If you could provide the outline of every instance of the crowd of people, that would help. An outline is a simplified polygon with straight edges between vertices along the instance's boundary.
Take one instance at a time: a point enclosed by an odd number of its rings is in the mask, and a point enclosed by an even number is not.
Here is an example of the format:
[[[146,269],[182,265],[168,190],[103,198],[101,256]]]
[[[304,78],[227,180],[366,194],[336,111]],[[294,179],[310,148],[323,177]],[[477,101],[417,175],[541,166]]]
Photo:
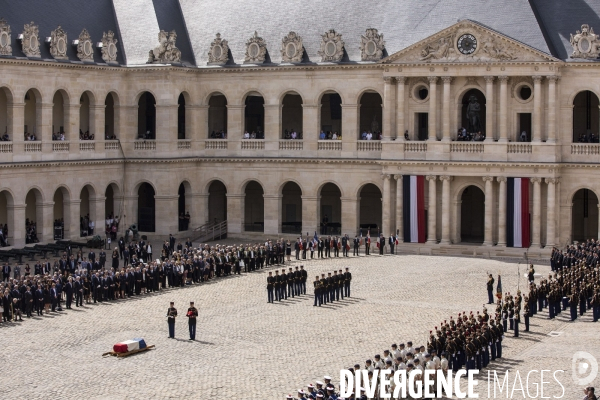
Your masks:
[[[63,132],[54,132],[56,133],[52,133],[52,140],[55,141],[65,141],[66,139],[65,133]]]
[[[299,140],[303,139],[303,137],[302,132],[296,132],[296,130],[292,128],[290,129],[285,129],[283,134],[283,138],[285,139],[294,140],[298,139]]]
[[[319,135],[319,140],[340,140],[342,139],[342,135],[336,131],[324,131],[322,129]]]
[[[119,216],[114,216],[111,212],[107,218],[106,217],[105,224],[105,234],[106,236],[111,238],[111,241],[115,241],[119,227],[119,223],[120,219]]]
[[[210,135],[210,138],[213,139],[225,139],[227,138],[227,134],[224,130],[216,131],[213,130]]]
[[[0,247],[4,247],[9,245],[8,240],[8,228],[7,224],[1,224],[0,222]]]
[[[36,222],[34,221],[29,220],[29,218],[26,218],[25,226],[26,232],[26,244],[38,243],[39,241],[37,234],[37,229]]]
[[[256,131],[254,131],[254,130],[250,132],[246,130],[243,135],[243,139],[264,139],[264,131],[263,133],[260,129]]]
[[[591,132],[589,132],[585,134],[581,133],[578,137],[578,138],[577,142],[582,143],[599,143],[599,138],[598,134],[595,134]]]
[[[457,134],[457,141],[484,141],[486,136],[485,135],[485,134],[480,131],[472,133],[466,131],[468,130],[463,127],[462,127],[458,129]]]
[[[79,131],[79,139],[82,140],[94,140],[95,136],[95,135],[90,133],[87,129],[84,133],[81,128]]]
[[[380,131],[373,131],[375,132],[367,131],[362,131],[360,139],[363,140],[382,140],[382,132]]]

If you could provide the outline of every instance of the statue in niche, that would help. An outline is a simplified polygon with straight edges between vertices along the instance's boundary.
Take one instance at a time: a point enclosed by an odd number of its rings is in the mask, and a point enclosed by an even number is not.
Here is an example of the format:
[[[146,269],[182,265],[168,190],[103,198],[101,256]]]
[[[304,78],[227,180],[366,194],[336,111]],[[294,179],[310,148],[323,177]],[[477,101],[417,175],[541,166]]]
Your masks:
[[[481,127],[480,111],[481,109],[480,104],[479,104],[475,95],[471,95],[469,98],[469,103],[467,107],[466,113],[466,117],[468,122],[467,131],[470,133],[476,133],[482,130]]]

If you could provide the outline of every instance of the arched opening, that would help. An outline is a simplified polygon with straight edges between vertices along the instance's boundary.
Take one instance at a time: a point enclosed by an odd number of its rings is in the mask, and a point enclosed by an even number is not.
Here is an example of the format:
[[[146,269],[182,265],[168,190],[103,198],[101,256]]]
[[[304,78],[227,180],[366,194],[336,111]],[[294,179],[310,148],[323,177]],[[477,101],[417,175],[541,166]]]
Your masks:
[[[302,139],[303,125],[303,103],[302,98],[299,94],[289,93],[284,96],[282,103],[282,139]]]
[[[264,101],[263,96],[251,94],[245,98],[245,127],[244,138],[247,138],[245,134],[249,134],[249,138],[264,139]]]
[[[41,101],[41,97],[38,97],[33,89],[31,89],[26,92],[24,100],[25,104],[24,111],[24,126],[25,140],[41,140],[41,136],[38,135],[38,120],[39,122],[38,114],[41,113],[41,108],[38,108],[37,105]]]
[[[465,141],[469,141],[473,140],[478,141],[482,141],[485,139],[486,115],[486,101],[485,96],[479,89],[470,89],[462,96],[461,123],[461,129],[462,133],[457,138],[457,140]]]
[[[302,234],[302,192],[300,187],[294,182],[287,182],[282,189],[282,215],[281,222],[282,220],[281,232],[285,233]]]
[[[333,92],[335,93],[327,93],[322,96],[320,106],[320,119],[321,131],[319,139],[336,139],[340,137],[342,133],[342,109],[341,104],[342,102],[340,94]]]
[[[227,135],[227,100],[225,96],[217,93],[212,95],[209,100],[208,119],[208,137],[214,139],[225,139]]]
[[[43,201],[41,193],[38,189],[32,189],[26,194],[26,199],[25,222],[24,220],[26,234],[25,243],[35,243],[39,242],[39,238],[38,234],[42,232],[42,205]]]
[[[379,233],[389,234],[386,232],[381,232],[382,220],[382,195],[380,189],[375,185],[370,183],[363,186],[359,193],[359,227],[365,235],[369,229],[372,237],[379,237]]]
[[[225,186],[221,181],[215,180],[210,185],[208,191],[209,195],[208,200],[208,222],[213,223],[218,223],[227,220],[227,190]]]
[[[599,100],[595,93],[586,90],[578,93],[573,102],[573,142],[594,143],[598,143],[599,133]]]
[[[94,196],[94,189],[89,185],[85,185],[82,189],[80,193],[80,224],[81,236],[92,236],[96,234],[102,234],[101,227],[96,227],[95,224],[96,219],[95,211],[93,207],[91,207],[91,200]]]
[[[118,201],[119,189],[115,183],[110,183],[107,187],[105,191],[105,221],[106,227],[110,233],[112,240],[115,240],[119,228],[120,214],[120,204],[116,202]]]
[[[484,238],[485,212],[485,196],[482,190],[476,186],[472,185],[464,189],[461,196],[461,216],[460,221],[461,225],[461,242],[476,243],[483,243]]]
[[[145,182],[138,187],[138,230],[142,232],[155,232],[155,190],[149,183]]]
[[[153,95],[149,92],[144,92],[140,97],[138,103],[138,139],[156,139],[156,101]]]
[[[189,229],[190,217],[188,210],[190,204],[189,197],[191,194],[191,188],[188,182],[185,181],[180,184],[178,191],[178,223],[179,231],[185,231]]]
[[[581,242],[590,239],[594,239],[598,238],[598,198],[592,190],[586,188],[578,190],[573,197],[572,206],[572,240]]]
[[[331,183],[327,183],[320,189],[320,198],[319,211],[321,234],[324,235],[337,235],[341,234],[341,227],[342,229],[341,220],[342,216],[341,209],[341,192],[337,185]]]
[[[111,92],[106,96],[105,101],[105,120],[104,135],[106,140],[113,140],[117,139],[118,114],[116,106],[118,103],[118,98],[115,93]]]
[[[54,240],[63,239],[70,236],[68,231],[70,226],[69,220],[70,212],[70,195],[68,191],[65,187],[59,187],[55,192],[53,198],[54,205],[53,208],[53,234]],[[77,233],[73,232],[74,236]],[[78,233],[77,236],[81,236]]]
[[[9,117],[10,113],[8,107],[9,99],[12,99],[9,89],[2,87],[4,88],[0,88],[0,141],[7,141],[12,140],[12,132],[9,132],[9,126],[12,122]]]
[[[93,125],[93,115],[91,112],[91,98],[86,91],[80,96],[79,122],[79,136],[80,140],[93,140],[95,132],[94,133],[91,129]]]
[[[183,93],[180,93],[178,100],[178,118],[177,120],[178,126],[177,130],[178,134],[178,139],[186,139],[186,105],[185,98]]]
[[[10,192],[5,190],[0,192],[0,229],[2,232],[0,235],[0,246],[7,246],[13,243],[13,232],[15,228],[14,221],[14,215],[13,211],[14,201],[12,196]]]
[[[67,125],[68,119],[68,114],[67,114],[69,106],[66,94],[62,93],[64,92],[60,90],[54,94],[53,101],[52,128],[52,140],[67,140],[66,135],[67,133],[65,129]]]
[[[244,192],[245,196],[244,201],[244,230],[251,232],[264,232],[264,192],[261,184],[255,181],[251,181],[246,184]]]
[[[360,99],[360,119],[359,140],[380,140],[382,132],[382,106],[383,102],[380,94],[375,92],[367,92],[362,95]]]

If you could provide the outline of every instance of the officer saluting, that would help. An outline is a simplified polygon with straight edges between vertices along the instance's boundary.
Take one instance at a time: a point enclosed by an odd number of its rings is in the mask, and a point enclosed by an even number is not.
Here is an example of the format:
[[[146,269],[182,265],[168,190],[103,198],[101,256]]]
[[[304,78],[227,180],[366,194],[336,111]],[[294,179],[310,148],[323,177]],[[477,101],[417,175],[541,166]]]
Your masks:
[[[170,302],[170,306],[168,309],[167,314],[169,330],[169,338],[174,338],[175,332],[175,320],[177,316],[177,310],[174,306],[174,302]]]

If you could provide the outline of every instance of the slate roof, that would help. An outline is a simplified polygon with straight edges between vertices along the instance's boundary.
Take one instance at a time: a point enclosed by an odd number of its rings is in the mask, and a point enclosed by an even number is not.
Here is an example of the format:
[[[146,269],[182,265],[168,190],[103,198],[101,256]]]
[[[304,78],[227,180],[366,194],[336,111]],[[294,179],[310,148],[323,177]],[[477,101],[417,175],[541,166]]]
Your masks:
[[[319,52],[322,34],[332,28],[341,33],[345,44],[345,62],[360,62],[360,39],[367,28],[377,28],[386,41],[386,55],[391,55],[452,25],[460,20],[469,19],[541,51],[567,61],[571,52],[569,37],[585,23],[600,31],[600,0],[377,0],[288,0],[284,1],[242,0],[27,0],[23,1],[3,1],[0,10],[0,18],[6,19],[12,30],[13,56],[24,57],[18,37],[26,23],[33,21],[40,27],[40,39],[50,36],[50,32],[60,25],[67,31],[69,43],[78,37],[84,27],[88,30],[94,43],[101,41],[103,31],[113,30],[119,42],[118,62],[125,65],[145,65],[149,51],[158,45],[158,32],[175,30],[177,34],[177,47],[182,52],[182,65],[206,67],[210,45],[218,32],[228,41],[234,64],[243,64],[247,40],[256,32],[267,41],[268,57],[272,63],[281,63],[281,39],[292,30],[302,36],[308,62],[321,62]],[[51,59],[48,44],[42,43],[41,50],[43,59]],[[69,60],[77,63],[76,48],[70,45],[68,49]],[[95,50],[95,62],[102,63],[100,48]]]
[[[94,44],[101,42],[103,33],[112,30],[119,41],[118,43],[117,62],[124,64],[122,41],[118,32],[118,28],[111,0],[95,0],[91,1],[71,0],[57,0],[53,1],[43,0],[9,1],[5,0],[0,6],[0,18],[4,18],[10,26],[11,30],[13,56],[20,57],[26,57],[21,48],[21,42],[17,39],[24,29],[24,25],[33,21],[39,28],[40,50],[42,59],[54,60],[50,53],[49,43],[45,43],[46,37],[50,37],[52,32],[60,25],[67,33],[68,44],[67,53],[70,61],[81,62],[77,57],[77,47],[71,45],[72,41],[78,38],[83,29],[87,29]],[[101,56],[101,49],[94,47],[94,61],[98,63],[104,63]]]

